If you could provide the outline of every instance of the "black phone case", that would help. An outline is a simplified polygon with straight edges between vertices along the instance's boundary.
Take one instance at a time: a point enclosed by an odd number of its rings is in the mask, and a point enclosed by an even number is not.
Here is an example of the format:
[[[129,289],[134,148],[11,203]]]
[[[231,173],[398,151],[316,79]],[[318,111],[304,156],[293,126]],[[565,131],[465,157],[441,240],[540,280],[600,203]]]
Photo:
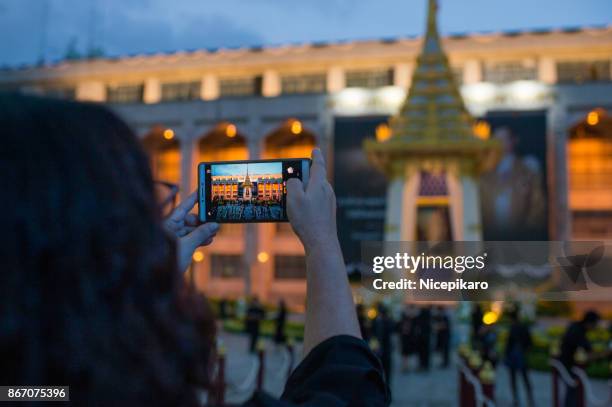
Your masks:
[[[202,183],[200,167],[203,165],[224,164],[234,164],[257,163],[273,162],[296,161],[307,161],[310,167],[312,163],[311,158],[287,158],[283,159],[269,159],[247,160],[218,161],[204,162],[200,162],[197,167],[198,181],[198,217],[201,222],[214,222],[222,224],[236,224],[259,223],[285,223],[289,221],[286,218],[278,220],[222,220],[222,221],[211,219],[206,219],[206,214],[202,212],[201,202],[202,198]]]

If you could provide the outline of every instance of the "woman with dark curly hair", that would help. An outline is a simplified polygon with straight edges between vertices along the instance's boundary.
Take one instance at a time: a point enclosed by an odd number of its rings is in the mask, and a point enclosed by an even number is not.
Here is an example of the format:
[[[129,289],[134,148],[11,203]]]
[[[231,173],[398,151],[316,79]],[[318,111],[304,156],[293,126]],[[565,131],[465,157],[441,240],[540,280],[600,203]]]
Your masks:
[[[192,194],[165,220],[157,201],[147,158],[135,136],[113,113],[98,105],[59,101],[25,96],[0,94],[0,175],[3,204],[0,221],[6,231],[0,247],[0,359],[0,385],[69,385],[71,401],[76,405],[94,404],[167,405],[199,405],[198,390],[208,386],[212,366],[215,332],[214,320],[204,300],[185,289],[182,273],[197,246],[211,244],[219,225],[199,224],[191,212],[196,196]],[[388,405],[389,396],[379,363],[361,339],[335,229],[335,199],[326,177],[322,155],[315,150],[311,180],[306,188],[297,179],[288,182],[288,215],[307,252],[308,302],[304,345],[306,357],[291,376],[280,401],[258,393],[247,403],[251,406],[309,406]]]

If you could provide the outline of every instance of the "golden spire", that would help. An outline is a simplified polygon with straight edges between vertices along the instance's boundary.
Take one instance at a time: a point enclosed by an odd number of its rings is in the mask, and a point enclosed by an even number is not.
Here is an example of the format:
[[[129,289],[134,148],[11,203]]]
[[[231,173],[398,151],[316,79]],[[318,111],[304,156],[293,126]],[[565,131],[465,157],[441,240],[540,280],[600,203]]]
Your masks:
[[[455,140],[473,137],[472,126],[473,119],[467,111],[464,104],[449,64],[448,59],[442,48],[437,27],[437,0],[429,0],[427,27],[421,53],[417,59],[417,66],[413,75],[411,88],[408,96],[397,116],[393,117],[390,122],[394,137],[401,138],[424,138],[442,140]]]
[[[247,170],[244,183],[243,182],[243,186],[247,186],[251,187],[252,185],[248,172],[248,163],[247,165]]]
[[[390,118],[391,137],[387,141],[365,140],[364,148],[371,160],[388,174],[398,173],[406,162],[418,164],[433,160],[446,164],[451,161],[461,159],[461,166],[472,172],[479,172],[495,163],[497,154],[488,154],[500,150],[496,140],[482,140],[475,135],[473,129],[474,121],[465,106],[446,55],[442,47],[437,26],[437,0],[429,0],[426,32],[420,54],[417,58],[410,89],[405,101],[396,115]]]
[[[439,36],[437,26],[437,13],[438,7],[437,0],[429,0],[428,7],[428,13],[426,34],[426,38],[434,39],[439,40]]]

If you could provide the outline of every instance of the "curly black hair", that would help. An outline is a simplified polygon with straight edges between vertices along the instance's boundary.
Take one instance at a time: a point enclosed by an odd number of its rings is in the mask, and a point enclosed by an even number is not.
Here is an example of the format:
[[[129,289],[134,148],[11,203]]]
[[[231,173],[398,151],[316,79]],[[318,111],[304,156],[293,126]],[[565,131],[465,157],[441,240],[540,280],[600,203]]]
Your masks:
[[[0,383],[7,385],[70,385],[70,400],[79,404],[193,405],[198,403],[198,389],[207,386],[214,339],[214,322],[208,312],[194,311],[177,264],[174,240],[164,232],[147,157],[132,131],[109,110],[99,105],[56,100],[12,94],[0,94],[0,188],[3,203],[0,212],[0,223],[5,231],[0,247]]]

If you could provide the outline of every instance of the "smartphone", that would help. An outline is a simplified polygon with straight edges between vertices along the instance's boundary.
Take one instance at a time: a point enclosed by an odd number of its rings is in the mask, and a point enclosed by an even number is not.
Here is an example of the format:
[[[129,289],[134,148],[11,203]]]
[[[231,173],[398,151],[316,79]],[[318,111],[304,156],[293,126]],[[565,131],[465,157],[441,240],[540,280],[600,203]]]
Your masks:
[[[234,223],[283,222],[288,222],[286,208],[286,181],[291,178],[297,178],[306,184],[309,178],[311,160],[307,158],[288,159],[256,160],[213,162],[203,162],[198,165],[199,220],[203,222]]]

